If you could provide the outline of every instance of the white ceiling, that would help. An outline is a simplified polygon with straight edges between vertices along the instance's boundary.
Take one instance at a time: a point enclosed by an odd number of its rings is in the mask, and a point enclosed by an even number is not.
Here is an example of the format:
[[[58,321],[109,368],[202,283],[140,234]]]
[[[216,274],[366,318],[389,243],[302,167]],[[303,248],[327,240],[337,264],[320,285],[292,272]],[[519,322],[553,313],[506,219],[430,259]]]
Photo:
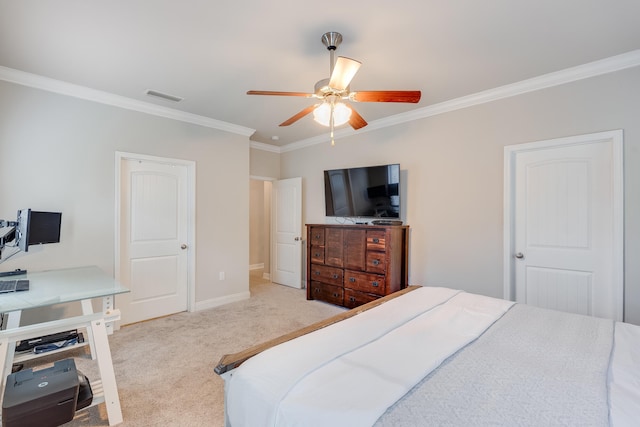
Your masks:
[[[329,54],[319,39],[325,31],[339,31],[345,38],[337,53],[363,62],[351,85],[352,90],[422,90],[420,104],[360,103],[355,107],[369,123],[379,119],[634,50],[640,48],[639,0],[361,0],[326,0],[319,2],[283,0],[97,0],[15,1],[0,1],[0,66],[11,68],[203,116],[257,130],[250,139],[268,144],[283,145],[328,133],[309,116],[286,128],[277,125],[314,102],[304,98],[245,95],[248,89],[311,92],[316,81],[329,76]],[[170,103],[144,94],[149,89],[184,97],[181,103]]]

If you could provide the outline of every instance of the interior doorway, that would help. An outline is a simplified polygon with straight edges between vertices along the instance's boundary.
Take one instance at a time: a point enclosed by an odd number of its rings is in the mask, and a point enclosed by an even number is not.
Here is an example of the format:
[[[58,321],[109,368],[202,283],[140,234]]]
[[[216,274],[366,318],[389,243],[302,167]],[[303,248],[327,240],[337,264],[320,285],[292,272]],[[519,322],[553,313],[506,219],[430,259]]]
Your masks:
[[[267,178],[250,176],[250,256],[249,271],[255,275],[255,270],[262,269],[264,278],[276,283],[297,288],[303,288],[302,273],[302,248],[304,240],[302,236],[302,203],[301,199],[302,191],[302,181],[300,177],[278,180],[274,178]]]
[[[271,209],[272,183],[273,179],[256,177],[251,177],[250,182],[250,203],[249,207],[250,213],[249,233],[250,237],[250,261],[249,270],[254,274],[261,270],[262,272],[262,278],[270,280],[271,276],[270,270],[271,256],[270,250],[271,232]]]

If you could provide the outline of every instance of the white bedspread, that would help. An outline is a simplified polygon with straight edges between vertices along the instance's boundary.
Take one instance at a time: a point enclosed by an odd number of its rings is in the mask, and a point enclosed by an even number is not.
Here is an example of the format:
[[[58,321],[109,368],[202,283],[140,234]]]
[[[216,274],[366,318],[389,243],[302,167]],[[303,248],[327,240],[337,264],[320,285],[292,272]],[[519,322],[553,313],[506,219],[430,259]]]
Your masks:
[[[471,294],[449,289],[425,287],[411,292],[407,297],[393,300],[375,309],[376,313],[367,312],[268,350],[250,359],[230,374],[227,380],[226,410],[228,419],[233,427],[248,426],[371,426],[385,410],[405,394],[426,375],[441,364],[446,358],[478,337],[512,306],[513,302]],[[291,362],[291,355],[295,355],[295,361]]]
[[[640,424],[640,327],[625,323],[615,322],[614,348],[610,370],[609,392],[610,396],[610,420],[612,426],[634,426]]]
[[[608,427],[607,374],[613,340],[613,321],[549,310],[517,304],[478,339],[448,359],[387,411],[376,423],[375,427],[432,426],[466,427],[513,426],[523,427],[556,426]],[[612,424],[618,426],[629,426],[634,424]]]

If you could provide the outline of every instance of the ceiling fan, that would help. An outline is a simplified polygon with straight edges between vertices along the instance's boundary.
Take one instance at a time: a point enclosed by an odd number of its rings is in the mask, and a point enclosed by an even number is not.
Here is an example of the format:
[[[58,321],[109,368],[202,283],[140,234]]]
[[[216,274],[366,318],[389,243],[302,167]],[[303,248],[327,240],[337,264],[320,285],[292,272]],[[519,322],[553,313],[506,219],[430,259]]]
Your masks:
[[[328,32],[322,35],[322,42],[330,52],[330,78],[318,81],[315,85],[313,93],[297,92],[267,91],[249,90],[247,95],[260,95],[293,96],[319,99],[321,102],[308,107],[281,123],[280,126],[289,126],[312,112],[316,121],[331,128],[331,139],[333,145],[333,128],[348,122],[353,129],[357,130],[367,125],[365,119],[352,107],[341,101],[364,102],[387,102],[416,103],[420,101],[421,91],[351,91],[349,85],[361,65],[360,61],[340,56],[334,61],[335,51],[342,41],[342,35],[337,32]]]

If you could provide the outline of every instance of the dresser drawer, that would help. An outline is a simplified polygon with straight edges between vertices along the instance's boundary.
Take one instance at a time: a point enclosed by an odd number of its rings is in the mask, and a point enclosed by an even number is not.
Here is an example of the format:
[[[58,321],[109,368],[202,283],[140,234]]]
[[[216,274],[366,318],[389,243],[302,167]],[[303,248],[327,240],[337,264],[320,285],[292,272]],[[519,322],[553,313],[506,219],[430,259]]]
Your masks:
[[[356,272],[350,270],[346,270],[345,273],[344,286],[351,289],[381,295],[386,295],[385,284],[385,277],[380,275]]]
[[[377,299],[381,296],[378,295],[356,291],[346,288],[344,290],[344,306],[348,308],[354,308]]]
[[[330,267],[321,265],[311,264],[310,269],[310,277],[312,281],[315,281],[341,286],[343,285],[343,270],[339,268]]]
[[[325,248],[321,246],[314,246],[312,245],[310,249],[310,254],[311,261],[312,263],[323,264],[325,263]]]
[[[320,227],[311,227],[310,232],[308,237],[309,241],[310,239],[311,245],[324,246],[325,244],[325,229]]]
[[[385,251],[386,247],[386,235],[385,231],[377,230],[372,230],[368,231],[367,230],[366,245],[368,251]]]
[[[313,299],[325,301],[334,304],[339,305],[343,305],[343,300],[344,290],[342,287],[330,285],[323,283],[312,281],[311,284],[311,295]]]
[[[385,252],[378,252],[368,251],[366,257],[366,271],[374,273],[383,274],[386,272]]]

